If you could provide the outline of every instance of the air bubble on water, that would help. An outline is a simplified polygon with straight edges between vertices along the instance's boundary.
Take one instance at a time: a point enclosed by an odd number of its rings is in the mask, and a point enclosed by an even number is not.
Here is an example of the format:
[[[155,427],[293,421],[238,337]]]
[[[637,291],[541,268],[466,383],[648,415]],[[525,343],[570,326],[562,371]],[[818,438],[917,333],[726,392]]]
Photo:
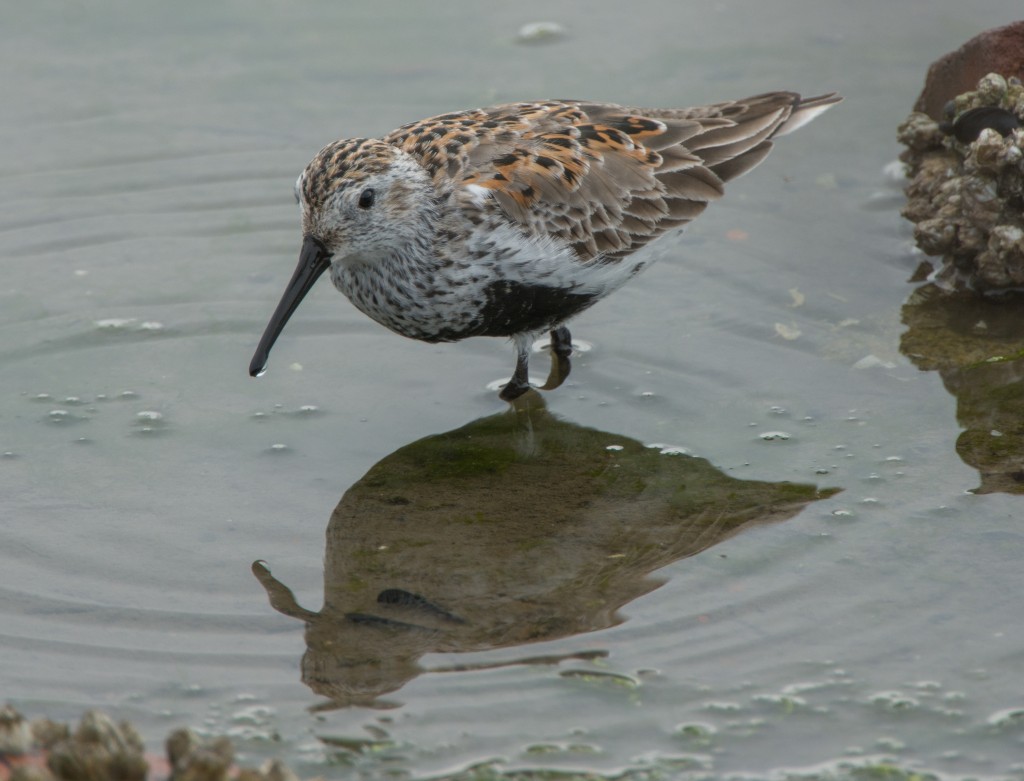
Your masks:
[[[97,394],[95,398],[96,401],[106,401],[108,398],[107,394]]]
[[[164,416],[161,412],[147,410],[138,412],[136,415],[137,420],[148,422],[161,422]]]
[[[139,326],[139,330],[154,331],[161,330],[165,327],[163,324],[157,321],[144,321]]]
[[[904,461],[903,457],[895,456],[890,456],[883,459],[887,462],[900,463]]]
[[[788,414],[788,410],[786,408],[779,406],[772,406],[769,410],[769,414],[777,416],[784,416]]]
[[[868,698],[869,703],[886,711],[893,712],[902,712],[920,709],[920,702],[915,698],[898,691],[884,691],[872,694]]]
[[[52,397],[51,394],[45,393],[39,393],[34,396],[32,400],[43,402],[48,401],[52,401]]]
[[[2,457],[6,459],[12,459],[17,457],[16,454],[12,451],[5,451],[2,453]]]
[[[93,440],[89,438],[85,437],[80,437],[73,441],[77,444],[91,444]]]
[[[808,702],[805,698],[790,694],[761,693],[753,696],[751,700],[754,704],[764,705],[776,708],[786,713],[788,713],[799,710],[808,710],[810,707]]]
[[[120,399],[127,400],[138,398],[138,394],[131,390],[123,390],[118,396]]]
[[[538,21],[524,24],[519,30],[516,37],[518,42],[528,44],[549,43],[566,37],[566,28],[557,22],[551,21]]]
[[[672,445],[664,443],[650,443],[645,445],[646,448],[658,450],[661,455],[691,455],[692,451],[685,447],[676,445]]]
[[[843,509],[837,509],[833,510],[831,514],[835,517],[845,518],[852,517],[854,515],[851,511]]]
[[[74,396],[69,396],[64,399],[64,403],[70,405],[79,405],[83,403],[80,397]]]
[[[235,724],[240,725],[263,726],[269,723],[270,719],[277,713],[272,707],[264,705],[252,705],[238,710],[230,715],[230,720]]]
[[[888,369],[894,369],[898,366],[890,361],[878,357],[873,354],[868,354],[854,363],[852,368],[860,370],[879,368]]]
[[[825,475],[830,474],[830,469],[822,467],[814,469],[814,473],[818,475]]]
[[[66,410],[60,409],[54,409],[49,412],[48,416],[50,420],[56,422],[60,422],[67,419],[70,413]]]
[[[285,444],[281,443],[274,443],[269,447],[270,452],[277,453],[282,453],[287,452],[291,449]]]
[[[787,441],[792,437],[788,432],[780,431],[770,431],[768,432],[764,432],[759,435],[761,440],[766,441]]]
[[[1024,707],[1013,707],[1001,710],[992,713],[986,720],[989,726],[1001,730],[1011,728],[1018,730],[1024,728]]]
[[[743,708],[739,703],[728,701],[711,701],[703,703],[702,708],[707,711],[712,712],[726,714],[736,714],[742,712]]]
[[[687,448],[680,446],[668,446],[660,449],[660,454],[665,455],[690,455],[691,451]]]
[[[641,398],[653,398],[655,395],[655,393],[650,391],[644,391],[639,394]]]
[[[884,751],[893,752],[899,752],[906,749],[906,744],[902,741],[896,738],[882,736],[875,741],[876,746]]]
[[[696,740],[703,742],[708,741],[716,735],[719,730],[714,725],[706,723],[694,722],[680,724],[674,728],[674,733],[684,738]]]
[[[94,321],[94,325],[101,330],[123,330],[137,321],[132,318],[109,318],[100,320]]]
[[[318,413],[319,409],[317,405],[301,405],[298,410],[300,414],[308,415]]]
[[[267,413],[259,411],[252,414],[251,417],[255,419],[262,419],[267,417]]]

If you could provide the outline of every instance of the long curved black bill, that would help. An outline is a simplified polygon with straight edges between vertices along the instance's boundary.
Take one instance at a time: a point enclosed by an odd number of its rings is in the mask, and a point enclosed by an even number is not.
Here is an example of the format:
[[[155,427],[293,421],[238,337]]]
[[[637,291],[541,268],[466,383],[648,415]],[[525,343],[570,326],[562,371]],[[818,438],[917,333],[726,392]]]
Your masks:
[[[323,244],[319,240],[307,235],[303,242],[297,267],[287,287],[265,330],[250,364],[249,374],[254,377],[262,375],[265,371],[270,351],[292,314],[317,280],[330,267],[330,256]]]

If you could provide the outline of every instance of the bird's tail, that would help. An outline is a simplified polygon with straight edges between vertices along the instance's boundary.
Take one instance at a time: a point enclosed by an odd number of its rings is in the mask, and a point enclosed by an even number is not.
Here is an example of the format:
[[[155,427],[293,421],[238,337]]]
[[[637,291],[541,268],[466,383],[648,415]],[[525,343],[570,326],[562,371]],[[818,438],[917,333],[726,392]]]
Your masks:
[[[789,117],[774,132],[773,137],[783,136],[798,129],[811,121],[837,103],[843,99],[836,93],[828,93],[823,95],[807,98],[796,96],[794,107]]]

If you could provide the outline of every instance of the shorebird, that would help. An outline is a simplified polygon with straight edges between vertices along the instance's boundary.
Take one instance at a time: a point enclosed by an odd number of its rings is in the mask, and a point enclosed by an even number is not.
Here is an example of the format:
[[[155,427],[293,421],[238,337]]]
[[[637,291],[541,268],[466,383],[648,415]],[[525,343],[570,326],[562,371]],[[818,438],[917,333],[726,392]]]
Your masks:
[[[511,337],[516,349],[515,370],[499,396],[510,401],[529,389],[528,362],[532,340],[548,330],[554,362],[545,390],[559,386],[568,373],[572,342],[566,322],[638,274],[650,260],[635,252],[665,232],[688,223],[724,193],[723,185],[758,165],[772,149],[773,139],[799,128],[842,99],[834,93],[804,99],[794,92],[780,91],[700,107],[644,109],[573,100],[516,103],[440,115],[403,126],[381,138],[344,139],[329,144],[316,155],[296,181],[296,197],[301,207],[303,241],[297,268],[267,326],[249,367],[252,377],[264,373],[271,347],[306,293],[324,272],[358,309],[398,334],[429,342],[449,342],[475,336]]]

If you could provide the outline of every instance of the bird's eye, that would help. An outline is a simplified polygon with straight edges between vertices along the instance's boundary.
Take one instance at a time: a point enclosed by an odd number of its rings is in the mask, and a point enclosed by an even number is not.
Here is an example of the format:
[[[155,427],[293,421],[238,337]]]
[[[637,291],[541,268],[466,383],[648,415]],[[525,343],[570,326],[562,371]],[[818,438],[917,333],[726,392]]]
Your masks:
[[[367,188],[361,192],[358,202],[359,208],[368,209],[373,205],[375,198],[375,191],[371,188]]]

